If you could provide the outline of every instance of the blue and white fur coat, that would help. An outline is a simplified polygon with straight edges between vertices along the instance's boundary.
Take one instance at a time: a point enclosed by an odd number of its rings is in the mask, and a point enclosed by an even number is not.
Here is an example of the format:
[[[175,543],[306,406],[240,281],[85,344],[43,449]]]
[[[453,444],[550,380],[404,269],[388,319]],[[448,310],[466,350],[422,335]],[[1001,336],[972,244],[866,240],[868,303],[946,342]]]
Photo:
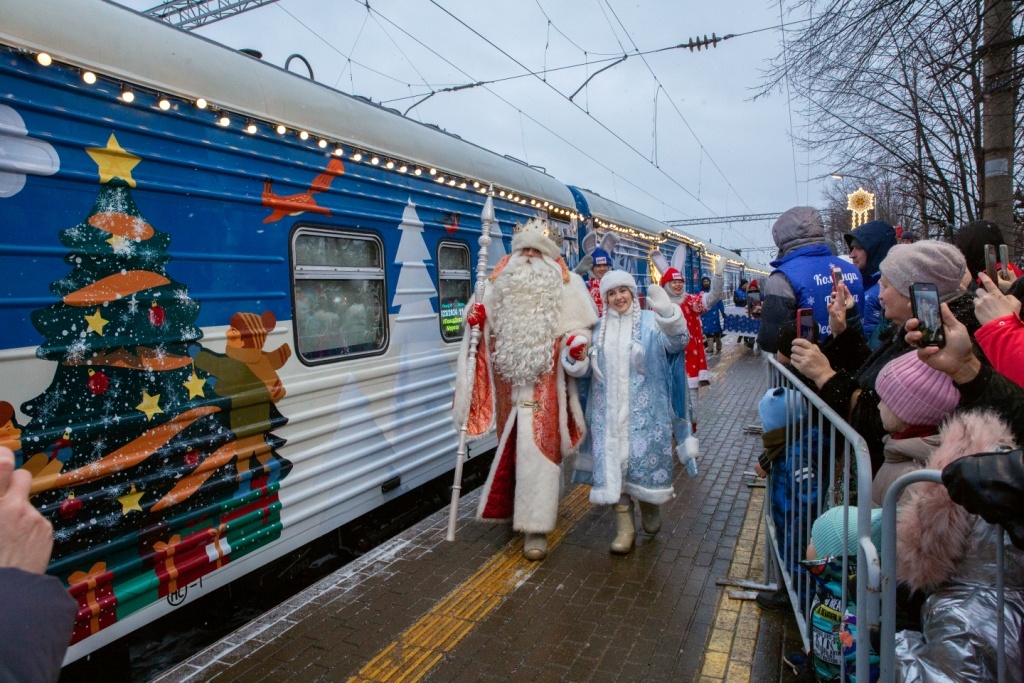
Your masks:
[[[573,482],[591,484],[590,501],[595,504],[614,504],[626,493],[648,503],[661,504],[673,498],[672,478],[674,473],[672,390],[670,359],[685,350],[690,335],[680,308],[676,305],[671,316],[666,319],[651,311],[641,311],[634,299],[633,308],[622,316],[608,306],[595,334],[596,342],[585,359],[576,363],[564,352],[561,360],[567,373],[576,377],[592,377],[585,418],[589,430],[577,453]]]

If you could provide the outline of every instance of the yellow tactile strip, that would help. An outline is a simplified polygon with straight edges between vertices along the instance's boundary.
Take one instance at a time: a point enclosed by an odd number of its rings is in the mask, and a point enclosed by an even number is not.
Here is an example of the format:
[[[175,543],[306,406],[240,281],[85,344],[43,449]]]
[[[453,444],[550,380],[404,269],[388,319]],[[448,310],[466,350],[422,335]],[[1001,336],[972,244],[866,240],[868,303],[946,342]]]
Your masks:
[[[474,626],[501,604],[505,597],[530,576],[540,563],[527,560],[522,556],[522,541],[521,537],[492,558],[472,576],[449,594],[393,642],[386,646],[354,676],[349,679],[349,683],[379,682],[398,683],[416,683],[471,631]],[[558,525],[548,537],[549,553],[557,547],[569,530],[591,510],[588,486],[578,486],[560,503]]]
[[[753,601],[732,599],[728,595],[729,587],[723,587],[720,592],[715,621],[711,630],[698,683],[747,683],[750,679],[760,620],[760,610]],[[728,574],[728,578],[762,581],[764,569],[764,543],[762,514],[765,488],[753,488]]]

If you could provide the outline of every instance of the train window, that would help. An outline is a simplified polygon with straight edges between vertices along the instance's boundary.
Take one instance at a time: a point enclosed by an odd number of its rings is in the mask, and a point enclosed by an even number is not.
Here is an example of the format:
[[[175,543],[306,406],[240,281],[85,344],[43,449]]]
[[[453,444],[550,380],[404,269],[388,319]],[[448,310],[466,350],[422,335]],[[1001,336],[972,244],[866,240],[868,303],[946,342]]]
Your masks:
[[[300,227],[295,233],[292,241],[296,342],[300,359],[310,364],[370,354],[383,350],[387,343],[388,321],[382,244],[377,237],[366,234],[340,233]]]
[[[467,245],[460,242],[442,241],[438,248],[439,315],[442,337],[445,341],[459,341],[463,335],[463,317],[464,309],[471,296],[471,283],[470,252]]]

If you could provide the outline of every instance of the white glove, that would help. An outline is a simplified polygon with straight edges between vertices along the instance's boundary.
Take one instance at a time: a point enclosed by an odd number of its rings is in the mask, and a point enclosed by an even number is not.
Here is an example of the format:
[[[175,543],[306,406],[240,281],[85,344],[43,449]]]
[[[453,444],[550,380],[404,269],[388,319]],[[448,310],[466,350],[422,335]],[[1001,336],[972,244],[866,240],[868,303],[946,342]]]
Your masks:
[[[647,290],[647,301],[649,308],[661,317],[666,318],[672,317],[675,312],[676,304],[672,303],[666,291],[660,285],[650,285]]]
[[[714,272],[713,270],[715,276],[722,276],[724,273],[726,262],[726,257],[719,256],[715,261],[714,266]]]

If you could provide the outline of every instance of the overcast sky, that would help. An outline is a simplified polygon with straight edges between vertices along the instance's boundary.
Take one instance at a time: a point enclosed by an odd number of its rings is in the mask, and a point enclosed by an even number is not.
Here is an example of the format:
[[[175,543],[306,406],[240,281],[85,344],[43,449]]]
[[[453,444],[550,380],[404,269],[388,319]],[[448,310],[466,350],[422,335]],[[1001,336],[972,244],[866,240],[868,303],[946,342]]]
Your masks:
[[[282,67],[290,54],[300,54],[310,62],[317,80],[345,92],[365,96],[403,112],[432,90],[574,65],[592,64],[548,73],[546,82],[532,75],[479,87],[435,94],[411,110],[408,116],[435,125],[498,153],[511,155],[539,167],[566,183],[583,187],[660,220],[782,211],[797,204],[819,205],[821,188],[830,169],[811,165],[806,153],[792,147],[789,132],[803,125],[796,102],[790,112],[785,91],[755,102],[751,100],[766,60],[778,53],[781,39],[779,3],[765,0],[520,0],[498,3],[475,0],[369,0],[369,12],[365,0],[283,0],[200,28],[195,32],[231,47],[259,49],[265,60]],[[686,228],[690,232],[721,246],[745,249],[771,246],[770,220]],[[597,70],[627,52],[655,50],[687,42],[691,37],[745,33],[769,28],[733,38],[708,51],[671,50],[630,58],[598,75],[569,102],[568,98]],[[122,4],[142,11],[158,4],[156,0],[121,0]],[[764,250],[747,256],[765,262],[772,254]],[[290,70],[305,74],[305,66],[293,59]]]

